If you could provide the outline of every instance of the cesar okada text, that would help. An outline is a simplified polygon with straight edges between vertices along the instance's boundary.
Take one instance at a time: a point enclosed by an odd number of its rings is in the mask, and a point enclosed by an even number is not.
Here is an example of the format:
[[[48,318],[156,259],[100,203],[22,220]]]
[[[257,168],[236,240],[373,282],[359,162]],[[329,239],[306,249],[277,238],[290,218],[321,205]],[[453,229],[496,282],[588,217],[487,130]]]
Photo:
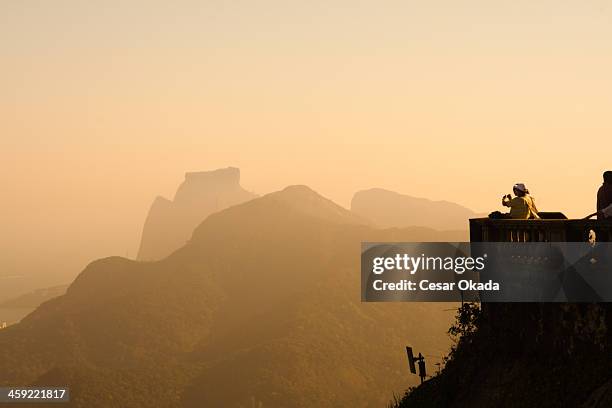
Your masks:
[[[408,272],[411,276],[420,271],[452,271],[456,274],[461,275],[467,271],[482,271],[485,267],[486,254],[478,257],[454,257],[426,256],[422,254],[416,257],[405,254],[397,254],[391,257],[374,257],[372,265],[372,273],[379,275],[386,271],[396,270]],[[499,291],[499,283],[491,281],[485,282],[475,282],[466,278],[458,281],[432,282],[427,279],[422,279],[416,282],[406,279],[394,282],[385,282],[381,278],[373,281],[373,288],[378,291],[395,290],[415,290],[432,291],[451,291],[457,289],[464,291]]]

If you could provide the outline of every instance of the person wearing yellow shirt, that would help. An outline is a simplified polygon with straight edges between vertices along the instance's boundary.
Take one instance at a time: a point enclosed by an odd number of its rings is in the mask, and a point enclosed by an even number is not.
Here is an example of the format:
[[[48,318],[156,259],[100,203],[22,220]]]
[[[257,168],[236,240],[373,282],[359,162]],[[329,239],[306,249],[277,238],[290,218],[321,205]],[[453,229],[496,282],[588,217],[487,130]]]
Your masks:
[[[502,199],[502,205],[510,208],[509,218],[514,219],[540,219],[533,197],[530,196],[529,191],[523,183],[518,183],[513,186],[513,190],[515,197],[513,198],[509,195],[504,196]]]

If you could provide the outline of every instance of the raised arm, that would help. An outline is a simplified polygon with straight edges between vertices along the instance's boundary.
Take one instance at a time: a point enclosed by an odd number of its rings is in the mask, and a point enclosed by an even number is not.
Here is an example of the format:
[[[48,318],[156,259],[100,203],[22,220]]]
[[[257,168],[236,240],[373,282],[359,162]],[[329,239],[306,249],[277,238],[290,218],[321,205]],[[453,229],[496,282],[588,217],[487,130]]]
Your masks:
[[[510,207],[510,205],[511,199],[509,195],[504,195],[501,202],[502,204],[502,206]]]

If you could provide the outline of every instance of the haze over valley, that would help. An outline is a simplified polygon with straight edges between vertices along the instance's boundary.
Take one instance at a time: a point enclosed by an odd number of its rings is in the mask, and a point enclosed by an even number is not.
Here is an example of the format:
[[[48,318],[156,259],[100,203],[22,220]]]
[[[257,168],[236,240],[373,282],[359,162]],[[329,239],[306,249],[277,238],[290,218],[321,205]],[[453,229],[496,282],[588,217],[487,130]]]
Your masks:
[[[446,353],[450,341],[444,334],[453,317],[448,307],[440,304],[361,304],[358,274],[360,242],[391,240],[456,241],[466,239],[465,231],[441,232],[421,227],[384,230],[372,227],[369,222],[303,186],[290,186],[283,190],[256,198],[210,215],[196,227],[190,240],[173,254],[158,261],[140,262],[113,256],[92,262],[70,286],[65,294],[44,303],[20,323],[0,331],[0,381],[4,384],[69,384],[73,390],[73,405],[90,407],[133,406],[156,403],[165,406],[243,406],[254,401],[265,406],[381,406],[413,380],[407,375],[402,349],[409,342],[439,360]],[[241,387],[228,394],[226,390],[238,377]],[[130,400],[118,402],[129,389]]]

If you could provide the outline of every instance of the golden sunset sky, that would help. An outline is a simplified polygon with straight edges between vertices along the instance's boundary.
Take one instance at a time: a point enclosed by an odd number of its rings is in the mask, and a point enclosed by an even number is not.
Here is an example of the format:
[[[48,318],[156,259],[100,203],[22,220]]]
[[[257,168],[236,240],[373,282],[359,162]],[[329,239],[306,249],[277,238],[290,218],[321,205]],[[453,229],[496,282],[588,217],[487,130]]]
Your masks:
[[[592,213],[603,170],[612,169],[612,1],[267,1],[111,1],[24,0],[0,2],[0,197],[2,276],[29,268],[62,267],[72,276],[92,258],[114,254],[135,256],[146,212],[156,194],[171,198],[185,172],[236,166],[242,170],[242,186],[261,195],[294,184],[305,184],[347,208],[355,191],[376,186],[424,198],[452,200],[482,213],[500,209],[499,200],[518,180],[527,184],[541,210],[561,211],[576,218]]]

